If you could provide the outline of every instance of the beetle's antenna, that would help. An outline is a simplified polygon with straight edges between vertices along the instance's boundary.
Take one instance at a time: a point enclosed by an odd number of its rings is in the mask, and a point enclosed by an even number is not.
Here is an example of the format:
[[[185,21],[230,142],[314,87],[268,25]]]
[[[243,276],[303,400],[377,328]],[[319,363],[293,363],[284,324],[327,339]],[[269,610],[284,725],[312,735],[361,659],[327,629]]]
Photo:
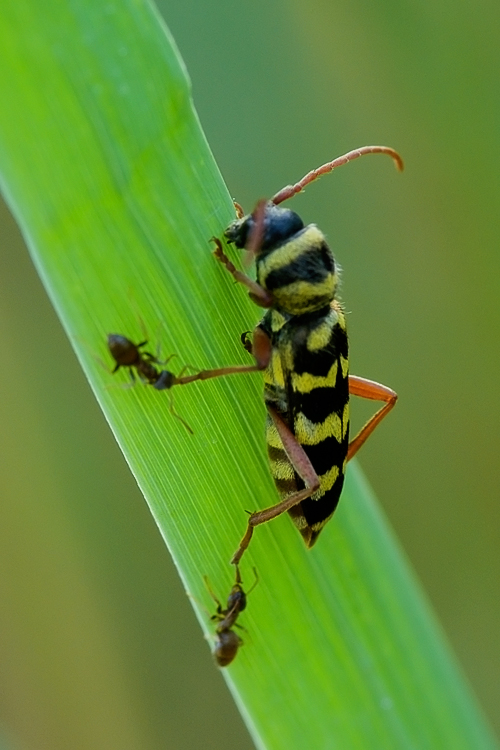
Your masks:
[[[287,200],[303,190],[309,184],[321,176],[330,172],[338,167],[365,155],[379,153],[388,155],[394,160],[396,168],[402,172],[404,168],[404,164],[402,159],[398,152],[389,147],[381,146],[366,146],[351,151],[311,171],[303,177],[300,181],[293,185],[289,185],[280,190],[270,201],[277,205]]]
[[[245,254],[243,260],[244,268],[251,264],[260,250],[264,236],[265,224],[265,210],[267,201],[261,198],[258,202],[252,214],[254,220],[254,224],[245,246]]]

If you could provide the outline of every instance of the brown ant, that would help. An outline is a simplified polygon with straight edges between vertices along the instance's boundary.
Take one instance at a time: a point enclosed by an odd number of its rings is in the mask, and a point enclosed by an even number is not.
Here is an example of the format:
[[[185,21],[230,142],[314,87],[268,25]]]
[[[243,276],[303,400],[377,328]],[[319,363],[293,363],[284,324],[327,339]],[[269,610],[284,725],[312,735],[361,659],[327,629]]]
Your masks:
[[[125,336],[118,334],[109,334],[107,340],[109,350],[116,364],[111,374],[116,373],[122,366],[129,369],[132,382],[135,383],[134,369],[142,381],[151,385],[158,390],[168,389],[172,387],[175,376],[167,370],[158,371],[155,365],[167,363],[174,355],[172,355],[162,362],[154,355],[147,351],[141,351],[142,347],[147,346],[148,340],[135,344]]]
[[[167,364],[173,355],[162,361],[156,356],[142,349],[148,342],[146,340],[136,344],[126,337],[120,334],[109,334],[107,340],[109,350],[116,364],[111,374],[115,374],[122,367],[128,368],[132,383],[135,383],[134,369],[141,381],[159,390],[167,390],[180,381],[173,373],[167,370],[159,370],[155,365]],[[193,434],[192,430],[185,420],[175,411],[170,393],[170,410],[173,416],[180,420],[189,432]]]
[[[240,614],[246,607],[248,596],[258,583],[258,575],[254,567],[255,582],[246,594],[242,587],[242,582],[238,566],[236,566],[236,579],[227,600],[227,605],[225,610],[212,590],[207,577],[205,577],[205,583],[210,594],[217,605],[216,613],[211,616],[211,620],[218,622],[216,630],[214,650],[213,652],[215,660],[219,667],[224,667],[230,664],[235,658],[239,648],[243,644],[243,640],[232,630],[234,626],[242,628],[236,621]]]

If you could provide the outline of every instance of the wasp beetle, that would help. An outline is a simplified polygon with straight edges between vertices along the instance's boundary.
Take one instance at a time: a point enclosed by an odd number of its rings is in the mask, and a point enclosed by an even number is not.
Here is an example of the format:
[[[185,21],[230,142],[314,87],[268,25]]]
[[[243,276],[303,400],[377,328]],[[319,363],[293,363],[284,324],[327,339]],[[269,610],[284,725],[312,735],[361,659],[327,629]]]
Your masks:
[[[250,515],[246,532],[231,562],[237,565],[249,544],[255,527],[288,511],[309,549],[315,543],[321,531],[336,509],[343,486],[346,465],[380,422],[394,406],[398,396],[392,389],[370,380],[349,374],[347,333],[344,312],[338,297],[339,272],[332,253],[321,230],[314,223],[306,226],[294,211],[279,206],[319,177],[352,160],[371,153],[390,155],[399,170],[403,169],[402,159],[394,149],[381,146],[371,146],[354,150],[310,172],[297,183],[283,188],[269,201],[260,201],[253,212],[245,216],[237,205],[238,218],[223,232],[226,240],[254,257],[256,265],[256,282],[238,270],[225,255],[220,239],[212,238],[216,245],[215,254],[235,279],[247,287],[252,300],[267,311],[253,332],[252,351],[257,363],[252,367],[242,367],[239,371],[264,370],[264,399],[267,410],[266,437],[271,473],[281,499],[279,503]],[[353,439],[349,440],[349,395],[385,402]],[[213,376],[236,372],[237,367],[211,371]],[[248,349],[248,337],[243,333],[242,344]]]

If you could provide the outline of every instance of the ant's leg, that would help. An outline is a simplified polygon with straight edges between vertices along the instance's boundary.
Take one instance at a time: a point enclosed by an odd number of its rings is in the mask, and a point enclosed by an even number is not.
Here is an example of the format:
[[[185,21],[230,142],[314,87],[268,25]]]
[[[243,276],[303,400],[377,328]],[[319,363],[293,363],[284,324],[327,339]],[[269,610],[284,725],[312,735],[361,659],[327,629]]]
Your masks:
[[[266,509],[250,514],[247,530],[237,550],[231,559],[231,563],[237,565],[250,543],[255,526],[268,522],[289,510],[310,496],[319,489],[320,483],[318,476],[309,458],[289,428],[275,409],[267,404],[268,410],[277,430],[285,451],[294,469],[304,482],[305,488],[294,493],[289,497]]]
[[[144,361],[153,363],[158,364],[160,363],[158,359],[155,355],[148,351],[140,351],[140,355]],[[145,346],[149,343],[147,339],[135,345],[138,350]]]
[[[169,396],[170,399],[169,404],[169,410],[171,414],[181,422],[190,434],[195,434],[191,428],[187,422],[177,413],[174,407],[173,400],[173,395],[170,391]]]
[[[209,580],[208,576],[204,575],[203,579],[208,592],[216,604],[217,606],[217,614],[209,617],[212,619],[222,619],[223,611],[222,606],[219,600],[212,590]],[[218,614],[222,617],[217,617]]]
[[[250,589],[246,592],[246,596],[248,597],[253,590],[254,590],[257,585],[259,581],[259,578],[257,570],[254,566],[253,571],[255,580]],[[237,566],[238,574],[239,576],[239,570]],[[240,582],[241,584],[241,580],[240,578]]]
[[[349,375],[349,394],[372,400],[385,401],[384,405],[372,416],[351,441],[348,449],[347,460],[349,461],[356,453],[376,427],[394,406],[397,400],[397,395],[393,390],[388,387],[371,380],[352,375]]]
[[[105,390],[118,387],[124,389],[129,389],[135,387],[137,382],[132,368],[124,365],[118,365],[112,372],[113,375],[119,368],[127,367],[129,374],[129,378],[130,378],[129,382],[123,383],[119,383],[109,384],[105,386]]]
[[[128,367],[129,375],[131,382],[131,386],[128,387],[134,387],[136,384],[136,379],[133,367]]]
[[[157,327],[156,336],[157,343],[156,346],[156,352],[155,356],[151,361],[159,365],[166,365],[173,358],[177,356],[175,353],[171,354],[164,360],[161,359],[161,340],[159,334],[160,329],[163,325],[161,320]]]

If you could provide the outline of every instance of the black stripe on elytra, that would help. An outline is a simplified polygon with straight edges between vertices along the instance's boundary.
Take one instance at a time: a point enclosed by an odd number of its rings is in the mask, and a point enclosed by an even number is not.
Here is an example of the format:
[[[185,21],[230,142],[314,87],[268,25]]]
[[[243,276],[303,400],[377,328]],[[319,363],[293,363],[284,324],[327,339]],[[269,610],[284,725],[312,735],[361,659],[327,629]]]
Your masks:
[[[294,366],[294,371],[298,374],[309,373],[315,376],[326,377],[330,370],[335,359],[341,356],[347,359],[348,353],[348,342],[346,332],[338,324],[332,327],[330,338],[326,346],[319,350],[311,352],[307,346],[307,338],[316,326],[304,327],[300,328],[300,322],[294,334],[292,339]],[[325,319],[322,316],[321,323]],[[301,316],[296,316],[300,319]]]
[[[280,448],[276,448],[272,446],[268,445],[267,448],[268,456],[270,461],[289,461],[286,452]]]
[[[345,406],[349,399],[348,382],[346,377],[340,384],[333,387],[326,387],[316,388],[308,393],[301,393],[295,390],[293,395],[294,407],[294,414],[301,412],[310,421],[316,423],[323,423],[330,414],[335,413],[342,417]]]
[[[348,438],[347,434],[340,444],[337,441],[333,435],[314,445],[301,445],[308,456],[317,474],[321,476],[327,473],[334,466],[338,466],[341,470],[346,457],[348,446]]]
[[[330,517],[337,507],[340,497],[345,477],[341,474],[331,489],[326,492],[322,497],[317,500],[313,500],[309,498],[305,499],[300,503],[300,507],[305,518],[309,526],[325,521]]]
[[[281,496],[289,495],[297,491],[297,484],[295,479],[274,479],[275,485],[278,492]]]
[[[270,271],[264,279],[266,288],[270,291],[283,287],[298,281],[304,281],[314,284],[318,284],[324,281],[326,277],[334,272],[334,262],[333,257],[327,245],[323,244],[319,247],[314,247],[301,253],[297,258],[281,268]]]

